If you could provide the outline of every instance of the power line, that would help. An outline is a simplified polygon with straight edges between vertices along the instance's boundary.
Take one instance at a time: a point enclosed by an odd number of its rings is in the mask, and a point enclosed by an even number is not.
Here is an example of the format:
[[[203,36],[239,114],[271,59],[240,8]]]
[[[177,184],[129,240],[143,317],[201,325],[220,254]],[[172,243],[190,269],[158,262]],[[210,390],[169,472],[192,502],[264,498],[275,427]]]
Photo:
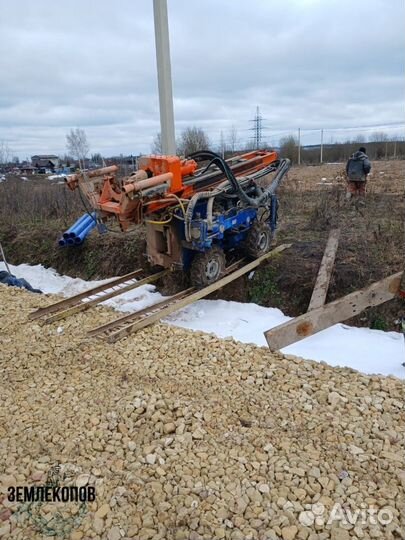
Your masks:
[[[322,128],[326,131],[351,130],[364,129],[381,129],[388,128],[401,127],[405,127],[404,122],[390,122],[386,123],[374,124],[352,126],[338,127],[322,127],[305,128],[301,128],[302,131],[320,131]],[[295,127],[290,128],[281,126],[279,127],[272,127],[271,130],[288,130],[292,132],[295,132],[297,128]],[[264,126],[262,127],[265,129],[269,129]]]

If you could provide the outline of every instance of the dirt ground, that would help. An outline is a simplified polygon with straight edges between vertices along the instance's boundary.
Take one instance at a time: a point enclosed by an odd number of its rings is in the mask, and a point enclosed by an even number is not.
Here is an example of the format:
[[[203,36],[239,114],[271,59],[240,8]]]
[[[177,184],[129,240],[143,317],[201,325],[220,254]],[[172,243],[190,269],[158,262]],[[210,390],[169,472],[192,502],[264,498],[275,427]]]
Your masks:
[[[334,163],[315,166],[296,166],[291,169],[284,185],[290,189],[297,189],[301,191],[319,191],[325,188],[338,185],[345,186],[345,163]],[[370,174],[367,189],[369,193],[390,193],[403,194],[405,186],[405,161],[401,160],[393,160],[389,161],[376,161],[372,163],[372,170]]]
[[[367,184],[366,207],[357,207],[345,200],[345,189],[344,164],[293,167],[278,192],[280,204],[277,243],[293,243],[292,247],[277,258],[259,268],[252,279],[242,278],[244,285],[232,284],[217,295],[225,298],[252,301],[267,306],[280,307],[287,315],[296,316],[306,311],[308,306],[330,229],[337,227],[341,230],[340,240],[328,294],[327,301],[331,301],[404,269],[405,238],[404,227],[405,217],[404,182],[405,162],[401,161],[373,162],[372,174]],[[394,300],[375,308],[371,308],[349,322],[358,326],[366,326],[386,330],[396,330],[398,317],[405,314],[405,304],[399,300]]]
[[[344,163],[293,167],[279,189],[279,226],[276,243],[293,243],[292,247],[270,263],[261,266],[250,280],[245,276],[217,293],[213,297],[279,307],[288,315],[295,316],[306,311],[330,229],[338,226],[341,230],[340,242],[329,290],[328,301],[338,298],[404,268],[404,183],[405,161],[374,161],[367,188],[366,207],[357,209],[345,201]],[[63,185],[36,178],[26,182],[16,179],[0,184],[0,237],[10,263],[39,263],[63,273],[88,279],[102,278],[124,274],[145,265],[145,243],[142,226],[130,234],[109,234],[102,236],[94,232],[82,247],[62,249],[57,246],[57,238],[84,210],[77,193],[70,193]],[[369,310],[350,322],[356,325],[363,325],[388,330],[397,328],[395,321],[405,313],[404,304],[397,300]],[[158,285],[164,291],[171,291],[183,285],[177,278]]]

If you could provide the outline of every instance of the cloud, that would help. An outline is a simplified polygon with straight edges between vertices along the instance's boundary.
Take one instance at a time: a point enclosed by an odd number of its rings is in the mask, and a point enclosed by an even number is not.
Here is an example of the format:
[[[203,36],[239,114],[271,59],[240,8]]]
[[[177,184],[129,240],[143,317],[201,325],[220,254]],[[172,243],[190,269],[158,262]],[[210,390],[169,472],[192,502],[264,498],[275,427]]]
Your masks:
[[[403,57],[405,37],[402,28],[405,6],[402,0],[381,1],[321,0],[236,0],[232,2],[168,0],[176,126],[178,132],[189,124],[204,127],[214,142],[233,125],[238,129],[239,138],[246,141],[257,104],[265,118],[268,139],[276,141],[275,132],[292,130],[386,124],[401,121],[403,113]],[[65,153],[65,135],[72,126],[86,129],[93,150],[108,154],[148,152],[153,136],[159,129],[159,117],[152,2],[123,0],[115,4],[105,0],[81,2],[56,3],[49,0],[4,2],[0,36],[2,80],[0,91],[0,135],[21,158],[36,153]]]

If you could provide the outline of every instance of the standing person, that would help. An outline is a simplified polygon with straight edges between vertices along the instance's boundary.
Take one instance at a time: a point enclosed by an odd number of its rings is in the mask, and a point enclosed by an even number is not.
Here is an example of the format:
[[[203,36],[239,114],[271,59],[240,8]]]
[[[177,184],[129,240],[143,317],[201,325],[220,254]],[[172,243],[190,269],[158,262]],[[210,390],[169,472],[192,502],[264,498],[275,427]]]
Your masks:
[[[370,172],[371,168],[371,164],[364,147],[360,147],[358,151],[353,154],[348,161],[346,166],[347,182],[347,189],[346,196],[347,200],[351,199],[353,195],[365,197],[366,189],[367,176]]]

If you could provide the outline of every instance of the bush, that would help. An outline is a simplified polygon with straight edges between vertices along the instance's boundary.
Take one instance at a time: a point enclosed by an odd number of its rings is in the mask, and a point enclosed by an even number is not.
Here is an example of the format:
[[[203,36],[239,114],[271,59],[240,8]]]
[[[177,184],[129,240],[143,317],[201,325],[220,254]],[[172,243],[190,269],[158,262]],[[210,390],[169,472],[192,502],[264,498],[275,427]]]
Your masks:
[[[261,305],[267,304],[270,302],[273,304],[277,302],[280,298],[280,291],[279,291],[275,276],[275,270],[271,267],[262,270],[256,271],[248,287],[248,293],[249,301]]]

